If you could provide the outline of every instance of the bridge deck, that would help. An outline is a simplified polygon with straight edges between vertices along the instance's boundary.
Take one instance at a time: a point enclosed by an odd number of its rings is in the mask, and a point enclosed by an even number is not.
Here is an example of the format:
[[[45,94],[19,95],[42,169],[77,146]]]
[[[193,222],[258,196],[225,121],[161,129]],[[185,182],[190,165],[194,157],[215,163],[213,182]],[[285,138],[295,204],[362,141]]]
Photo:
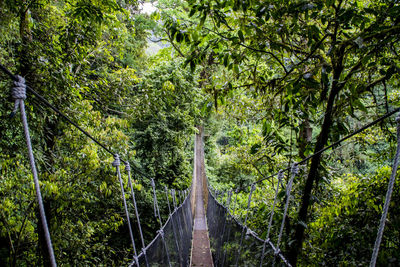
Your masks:
[[[194,188],[195,196],[194,194],[195,201],[193,237],[192,244],[191,262],[191,266],[197,266],[212,267],[213,265],[212,257],[210,249],[210,244],[205,214],[204,203],[204,196],[205,192],[204,187],[205,176],[204,167],[204,154],[202,138],[200,134],[196,136],[195,167],[195,184]]]

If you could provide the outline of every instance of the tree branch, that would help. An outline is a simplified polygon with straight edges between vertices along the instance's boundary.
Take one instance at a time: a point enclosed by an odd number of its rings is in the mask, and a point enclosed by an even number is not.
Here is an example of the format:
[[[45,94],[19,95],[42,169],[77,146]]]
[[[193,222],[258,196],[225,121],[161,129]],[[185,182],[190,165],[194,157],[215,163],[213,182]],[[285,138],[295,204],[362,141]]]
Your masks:
[[[165,30],[166,33],[168,37],[169,41],[175,49],[180,55],[182,57],[186,58],[186,57],[182,52],[176,45],[173,41],[173,40],[169,32],[167,31],[169,30]]]

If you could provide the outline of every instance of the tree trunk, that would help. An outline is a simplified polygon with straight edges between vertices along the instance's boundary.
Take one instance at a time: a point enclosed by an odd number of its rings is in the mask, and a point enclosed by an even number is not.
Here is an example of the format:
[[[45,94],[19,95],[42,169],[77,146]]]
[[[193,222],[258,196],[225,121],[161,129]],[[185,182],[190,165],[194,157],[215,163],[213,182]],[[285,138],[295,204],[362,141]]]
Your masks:
[[[301,251],[305,228],[304,226],[307,222],[307,216],[308,210],[310,203],[311,193],[314,185],[314,181],[318,180],[318,169],[320,164],[321,154],[319,154],[312,158],[311,164],[308,176],[305,184],[304,191],[300,208],[298,215],[298,222],[296,226],[294,242],[289,253],[289,260],[294,267],[297,263],[298,255]],[[328,136],[332,122],[332,111],[334,99],[337,93],[337,90],[333,90],[329,98],[328,102],[327,109],[321,131],[318,137],[314,152],[316,152],[322,149],[328,140]]]
[[[22,76],[26,76],[30,71],[31,67],[30,61],[29,52],[29,48],[30,44],[32,41],[32,34],[29,25],[29,9],[24,5],[20,6],[19,17],[20,22],[19,27],[21,42],[20,55],[19,59],[20,67],[19,71]]]
[[[294,266],[296,266],[299,254],[301,253],[303,238],[304,240],[305,225],[307,224],[308,212],[312,191],[314,187],[314,182],[318,184],[319,179],[318,170],[320,165],[321,155],[320,153],[311,159],[311,164],[304,188],[300,209],[298,213],[297,224],[295,227],[294,241],[288,254],[289,262]],[[343,70],[342,60],[343,62],[344,49],[340,49],[334,57],[335,57],[331,62],[335,62],[333,70],[333,79],[325,114],[324,119],[319,136],[318,136],[314,152],[315,153],[323,149],[328,140],[329,133],[331,128],[333,112],[334,102],[343,85],[338,83],[341,74]]]

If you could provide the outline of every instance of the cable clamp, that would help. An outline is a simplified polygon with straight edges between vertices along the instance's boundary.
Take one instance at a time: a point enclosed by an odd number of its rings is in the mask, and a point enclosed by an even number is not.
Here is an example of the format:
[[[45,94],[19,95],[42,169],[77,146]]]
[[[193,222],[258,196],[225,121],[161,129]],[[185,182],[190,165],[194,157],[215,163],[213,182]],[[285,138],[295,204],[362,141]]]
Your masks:
[[[159,233],[162,238],[164,238],[164,233],[163,229],[161,229],[156,232]]]
[[[130,163],[127,161],[126,160],[125,169],[128,173],[129,172],[131,171]]]
[[[278,173],[278,180],[281,181],[283,177],[283,171],[281,168]]]
[[[112,164],[113,168],[114,167],[120,166],[120,158],[118,154],[115,154],[114,156],[114,160]]]
[[[21,76],[17,75],[16,78],[17,76],[18,81],[14,81],[14,86],[12,89],[11,95],[15,102],[14,103],[14,108],[10,116],[11,117],[13,117],[16,113],[18,111],[19,105],[20,104],[19,100],[25,100],[26,98],[26,88],[25,79]]]
[[[257,236],[257,234],[249,228],[247,226],[246,229],[246,235],[248,235],[251,236],[249,235]]]

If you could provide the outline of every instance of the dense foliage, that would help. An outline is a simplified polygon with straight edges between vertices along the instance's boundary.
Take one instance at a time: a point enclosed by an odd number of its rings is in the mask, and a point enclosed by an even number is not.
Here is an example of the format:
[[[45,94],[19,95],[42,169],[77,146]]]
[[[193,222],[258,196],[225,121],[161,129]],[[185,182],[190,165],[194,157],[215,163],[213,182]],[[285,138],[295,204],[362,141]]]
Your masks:
[[[155,3],[159,10],[150,16],[139,12],[139,0],[70,0],[8,0],[0,2],[0,62],[13,72],[23,75],[31,86],[101,142],[134,165],[135,189],[146,240],[151,240],[158,226],[153,214],[149,177],[154,178],[161,196],[163,187],[186,189],[191,183],[192,138],[196,125],[205,124],[207,174],[212,185],[223,191],[240,188],[235,215],[245,217],[249,185],[260,178],[270,177],[256,186],[250,211],[249,226],[265,239],[277,178],[271,174],[287,168],[399,105],[399,70],[400,6],[398,1],[300,0],[228,0],[160,0]],[[293,264],[303,266],[318,265],[341,266],[368,265],[371,254],[396,144],[394,118],[389,118],[332,149],[307,161],[294,180],[293,197],[286,221],[281,248]],[[123,212],[119,186],[110,155],[41,103],[31,94],[26,101],[30,127],[50,229],[58,263],[62,265],[124,265],[133,258]],[[0,88],[0,206],[0,265],[13,266],[46,265],[48,260],[42,232],[37,219],[37,206],[19,117],[9,118],[13,104],[9,95],[10,80],[1,73]],[[391,204],[378,262],[380,266],[400,265],[399,205]],[[276,231],[282,218],[286,183],[290,174],[285,173],[272,228]],[[145,52],[150,38],[165,47],[150,57]],[[391,203],[397,203],[400,197],[398,180]],[[166,216],[166,203],[161,203],[161,209]]]
[[[59,109],[69,116],[90,134],[113,151],[130,160],[134,167],[135,189],[145,237],[148,243],[154,236],[159,225],[152,212],[151,177],[155,179],[162,197],[164,188],[186,189],[190,184],[192,140],[195,120],[199,112],[197,105],[201,98],[197,85],[196,75],[181,67],[181,60],[170,57],[171,49],[166,48],[158,57],[148,58],[145,53],[148,38],[155,23],[148,15],[139,13],[137,1],[38,1],[1,1],[0,6],[0,51],[0,62],[13,72],[24,76],[29,84]],[[119,185],[114,169],[111,165],[113,157],[44,105],[32,95],[28,94],[27,105],[28,116],[48,222],[58,264],[78,266],[101,266],[122,265],[132,261],[133,253],[124,216]],[[13,266],[47,265],[48,257],[39,222],[32,177],[26,154],[25,142],[19,117],[9,118],[13,104],[9,95],[11,83],[7,76],[1,75],[0,128],[0,212],[0,265]],[[135,227],[136,246],[140,247],[139,235]],[[129,209],[133,215],[133,204],[129,201]],[[160,199],[164,213],[166,207]],[[126,198],[131,199],[128,192]]]
[[[188,1],[190,21],[186,17],[168,22],[166,26],[185,55],[187,64],[193,69],[205,65],[211,70],[206,75],[208,91],[214,96],[214,106],[220,113],[214,120],[226,120],[225,124],[210,122],[213,127],[209,158],[210,172],[221,188],[248,186],[251,182],[290,166],[294,162],[303,159],[342,137],[381,114],[385,113],[398,105],[399,51],[399,3],[391,1],[206,1]],[[302,169],[301,174],[295,179],[293,204],[285,224],[285,252],[292,264],[309,265],[316,261],[330,265],[367,264],[376,234],[376,222],[383,204],[384,192],[379,190],[375,180],[383,176],[383,170],[389,166],[393,151],[395,129],[393,123],[388,120],[370,133],[349,142],[353,143],[352,150],[344,148],[313,157]],[[397,238],[388,238],[397,235],[396,220],[399,211],[393,209],[388,223],[395,226],[387,234],[380,256],[380,264],[398,264],[399,256],[395,251],[398,246]],[[271,208],[260,208],[254,227],[264,229]],[[347,196],[353,191],[368,191],[361,202]],[[343,239],[339,240],[336,235],[318,235],[317,231],[330,232],[343,232]],[[256,202],[255,207],[261,202],[267,203],[266,207],[271,207],[271,199],[264,195]],[[265,186],[272,191],[277,178],[271,177]],[[346,213],[347,200],[354,209],[352,214]],[[339,205],[336,216],[328,206]],[[352,216],[364,219],[359,221],[341,218]],[[346,191],[342,184],[356,184]],[[332,216],[340,218],[342,225],[337,225]],[[246,207],[246,194],[244,193],[242,207]],[[355,238],[349,238],[345,231],[350,231]],[[370,197],[381,201],[365,201]],[[322,230],[321,225],[325,225],[330,231]],[[284,198],[283,190],[280,196]]]

